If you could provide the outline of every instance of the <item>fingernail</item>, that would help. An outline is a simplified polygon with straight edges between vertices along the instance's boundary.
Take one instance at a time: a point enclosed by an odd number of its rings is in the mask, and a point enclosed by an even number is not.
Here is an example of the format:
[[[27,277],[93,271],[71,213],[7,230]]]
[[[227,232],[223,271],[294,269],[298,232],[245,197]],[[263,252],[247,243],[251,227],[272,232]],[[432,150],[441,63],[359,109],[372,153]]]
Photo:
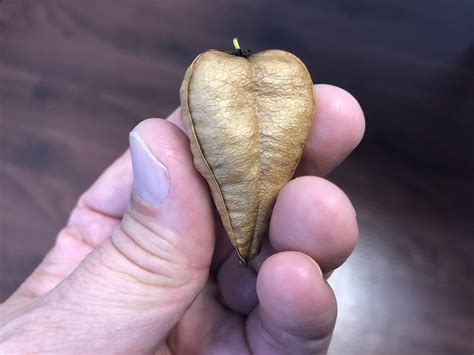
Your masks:
[[[167,169],[153,154],[140,135],[135,130],[129,133],[129,140],[132,162],[134,182],[133,185],[136,194],[145,201],[151,204],[159,204],[165,200],[169,192],[170,186],[170,181],[167,173]]]

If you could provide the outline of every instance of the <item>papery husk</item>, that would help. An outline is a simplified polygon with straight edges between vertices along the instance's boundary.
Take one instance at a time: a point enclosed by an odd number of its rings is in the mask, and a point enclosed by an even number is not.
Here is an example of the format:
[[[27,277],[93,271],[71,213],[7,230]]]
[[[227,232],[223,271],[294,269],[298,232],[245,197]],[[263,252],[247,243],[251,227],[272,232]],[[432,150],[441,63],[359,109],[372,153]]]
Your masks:
[[[245,263],[259,252],[264,235],[267,231],[272,209],[279,191],[291,179],[302,154],[313,121],[314,105],[313,84],[305,65],[293,54],[280,50],[268,50],[246,57],[216,50],[210,50],[199,55],[187,69],[180,91],[183,122],[189,137],[195,165],[206,180],[225,229],[241,261]]]

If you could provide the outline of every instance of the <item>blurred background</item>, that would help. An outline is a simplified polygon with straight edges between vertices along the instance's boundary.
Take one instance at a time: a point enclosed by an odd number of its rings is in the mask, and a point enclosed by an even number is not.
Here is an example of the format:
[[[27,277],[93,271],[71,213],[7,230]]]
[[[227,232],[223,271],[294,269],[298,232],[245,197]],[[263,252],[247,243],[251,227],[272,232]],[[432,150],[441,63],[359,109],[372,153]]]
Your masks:
[[[316,1],[206,0],[196,1],[120,0],[46,1],[0,0],[0,302],[6,299],[43,258],[80,194],[112,160],[127,148],[127,134],[142,118],[167,116],[179,103],[178,90],[187,66],[198,53],[210,48],[231,50],[231,38],[238,35],[242,47],[257,51],[276,47],[296,53],[306,64],[315,82],[342,86],[357,98],[364,110],[368,124],[365,138],[355,153],[328,177],[348,193],[357,210],[361,236],[359,244],[349,261],[330,277],[339,303],[339,315],[330,354],[471,354],[474,350],[474,31],[474,2],[470,0],[422,0],[407,2],[392,0],[336,0]]]

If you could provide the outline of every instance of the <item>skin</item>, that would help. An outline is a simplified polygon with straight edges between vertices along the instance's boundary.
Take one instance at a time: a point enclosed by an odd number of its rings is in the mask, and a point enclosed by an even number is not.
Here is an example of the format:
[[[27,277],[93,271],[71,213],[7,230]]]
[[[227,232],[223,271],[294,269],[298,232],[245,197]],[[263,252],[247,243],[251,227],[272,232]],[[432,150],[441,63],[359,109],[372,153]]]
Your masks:
[[[168,198],[161,207],[149,206],[132,193],[132,171],[128,151],[110,166],[81,197],[66,226],[59,234],[55,245],[35,271],[9,299],[0,306],[0,352],[27,352],[86,353],[127,353],[260,354],[312,354],[325,353],[329,344],[337,313],[335,296],[324,278],[345,261],[355,246],[358,234],[354,209],[345,194],[337,187],[321,177],[342,162],[361,140],[364,130],[364,116],[357,101],[344,90],[328,85],[315,85],[318,102],[314,124],[295,179],[289,182],[280,193],[273,211],[269,232],[261,252],[246,268],[238,266],[238,260],[217,218],[204,180],[194,168],[187,138],[183,131],[179,111],[175,111],[167,120],[148,119],[135,127],[150,149],[169,169],[172,187]]]

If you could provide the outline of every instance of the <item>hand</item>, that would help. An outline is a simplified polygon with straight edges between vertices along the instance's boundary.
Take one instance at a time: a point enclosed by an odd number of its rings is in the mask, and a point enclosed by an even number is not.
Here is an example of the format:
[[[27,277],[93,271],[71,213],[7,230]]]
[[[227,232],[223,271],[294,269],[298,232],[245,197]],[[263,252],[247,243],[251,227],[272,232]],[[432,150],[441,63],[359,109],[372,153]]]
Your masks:
[[[149,119],[139,124],[130,135],[130,149],[109,167],[81,197],[52,249],[33,273],[9,299],[0,306],[0,352],[112,353],[247,354],[318,354],[327,351],[336,317],[336,300],[325,278],[347,258],[355,246],[358,234],[354,210],[345,194],[333,184],[321,177],[339,164],[359,143],[364,131],[363,113],[355,99],[343,90],[327,85],[315,85],[317,100],[315,122],[295,178],[280,193],[273,211],[269,232],[260,255],[251,261],[248,267],[241,266],[216,216],[206,183],[194,167],[187,137],[180,128],[181,118],[177,109],[167,120]]]

